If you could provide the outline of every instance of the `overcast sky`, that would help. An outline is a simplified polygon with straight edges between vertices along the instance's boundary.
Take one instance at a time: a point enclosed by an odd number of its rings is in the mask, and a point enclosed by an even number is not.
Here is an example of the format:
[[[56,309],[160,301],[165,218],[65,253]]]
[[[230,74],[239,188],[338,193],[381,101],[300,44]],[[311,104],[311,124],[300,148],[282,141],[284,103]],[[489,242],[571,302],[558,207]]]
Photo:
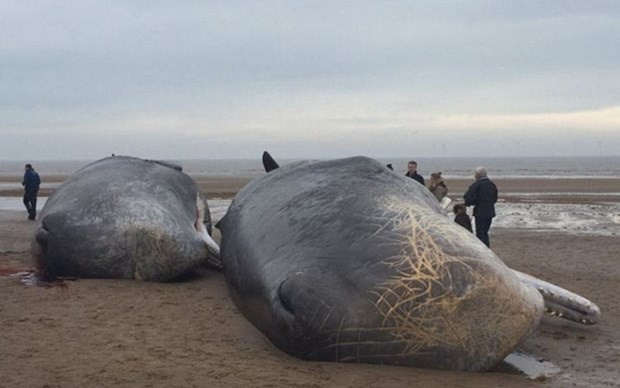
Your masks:
[[[376,157],[578,155],[620,155],[620,1],[378,1],[176,1],[0,0],[0,160],[95,159],[114,153],[153,158],[258,158],[265,148],[282,158],[327,158],[362,154]]]

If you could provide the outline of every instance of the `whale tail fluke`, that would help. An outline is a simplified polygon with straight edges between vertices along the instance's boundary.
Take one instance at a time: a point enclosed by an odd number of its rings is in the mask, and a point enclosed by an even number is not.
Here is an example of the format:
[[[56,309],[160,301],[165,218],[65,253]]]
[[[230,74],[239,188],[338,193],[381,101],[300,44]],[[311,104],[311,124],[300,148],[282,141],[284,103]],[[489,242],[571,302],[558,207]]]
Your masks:
[[[267,151],[264,151],[263,155],[262,156],[262,160],[264,168],[267,173],[280,167],[279,166],[278,164]]]

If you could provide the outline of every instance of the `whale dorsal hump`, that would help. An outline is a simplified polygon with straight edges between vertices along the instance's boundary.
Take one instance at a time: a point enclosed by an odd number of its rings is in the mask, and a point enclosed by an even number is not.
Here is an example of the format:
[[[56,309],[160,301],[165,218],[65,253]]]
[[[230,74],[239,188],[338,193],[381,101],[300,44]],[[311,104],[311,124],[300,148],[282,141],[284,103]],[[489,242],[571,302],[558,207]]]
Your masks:
[[[174,162],[161,160],[147,160],[149,161],[166,167],[174,169],[178,171],[183,171],[183,167],[181,165]]]
[[[264,168],[267,173],[280,167],[277,163],[267,151],[265,151],[262,156],[262,160]]]

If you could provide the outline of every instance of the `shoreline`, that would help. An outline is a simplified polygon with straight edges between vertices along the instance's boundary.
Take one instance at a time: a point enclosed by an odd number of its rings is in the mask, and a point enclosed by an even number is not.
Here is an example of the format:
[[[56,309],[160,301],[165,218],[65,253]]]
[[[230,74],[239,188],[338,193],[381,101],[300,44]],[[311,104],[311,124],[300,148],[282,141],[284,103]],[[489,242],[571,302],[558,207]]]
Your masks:
[[[500,199],[507,199],[524,194],[534,194],[540,196],[586,196],[590,194],[597,194],[597,197],[607,195],[609,200],[614,201],[614,197],[620,196],[620,178],[588,178],[574,177],[550,178],[532,177],[496,178],[490,177],[498,187]],[[208,198],[222,198],[226,199],[233,198],[239,190],[257,176],[215,175],[189,174],[197,183],[202,192],[206,194]],[[22,197],[23,191],[19,178],[16,182],[16,177],[5,175],[0,175],[0,183],[11,185],[7,187],[0,186],[0,197]],[[460,198],[474,180],[469,178],[460,178],[456,179],[444,179],[449,191],[449,196],[453,198]],[[39,192],[39,196],[49,196],[57,186],[70,176],[66,174],[58,174],[56,175],[42,176],[42,183],[52,187],[43,187]]]
[[[499,196],[496,208],[498,216],[493,221],[494,226],[500,228],[520,228],[526,230],[535,230],[541,233],[565,233],[575,235],[603,235],[620,236],[620,179],[555,179],[524,178],[520,179],[494,179],[499,191]],[[191,176],[206,196],[213,219],[223,216],[231,201],[241,189],[254,178],[249,176],[209,175]],[[9,188],[2,181],[6,181],[9,177],[0,175],[0,219],[4,218],[2,211],[24,209],[21,200],[23,189],[16,185]],[[449,190],[448,195],[453,201],[447,209],[449,218],[454,204],[463,202],[463,193],[474,179],[461,179],[459,180],[446,180]],[[45,179],[39,194],[38,210],[42,210],[45,201],[69,175],[56,175],[49,179]],[[467,211],[471,218],[473,211],[470,207]]]

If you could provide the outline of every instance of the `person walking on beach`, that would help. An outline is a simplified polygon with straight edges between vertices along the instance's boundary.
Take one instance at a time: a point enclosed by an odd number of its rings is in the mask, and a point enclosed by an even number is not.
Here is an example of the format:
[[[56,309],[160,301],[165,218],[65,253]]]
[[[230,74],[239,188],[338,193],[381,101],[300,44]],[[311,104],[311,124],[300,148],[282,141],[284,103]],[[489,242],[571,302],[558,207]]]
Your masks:
[[[440,203],[448,193],[448,189],[444,182],[443,178],[441,176],[442,172],[435,172],[431,174],[429,190],[437,199]]]
[[[473,233],[471,223],[471,219],[466,212],[466,207],[462,204],[454,204],[453,210],[455,217],[454,221],[469,231]]]
[[[409,177],[415,180],[419,183],[425,186],[425,181],[423,177],[419,174],[417,172],[417,162],[412,160],[408,162],[408,170],[405,176]]]
[[[468,189],[464,195],[465,206],[474,206],[473,215],[475,219],[475,226],[476,236],[486,245],[490,248],[489,232],[493,217],[495,217],[495,203],[497,202],[498,192],[496,185],[488,178],[486,169],[482,166],[475,168],[474,174],[475,176],[475,181]]]
[[[40,178],[38,173],[34,169],[31,164],[25,164],[25,171],[22,183],[24,187],[24,191],[23,202],[29,214],[28,219],[33,221],[36,217],[36,208],[37,196],[40,184]]]

